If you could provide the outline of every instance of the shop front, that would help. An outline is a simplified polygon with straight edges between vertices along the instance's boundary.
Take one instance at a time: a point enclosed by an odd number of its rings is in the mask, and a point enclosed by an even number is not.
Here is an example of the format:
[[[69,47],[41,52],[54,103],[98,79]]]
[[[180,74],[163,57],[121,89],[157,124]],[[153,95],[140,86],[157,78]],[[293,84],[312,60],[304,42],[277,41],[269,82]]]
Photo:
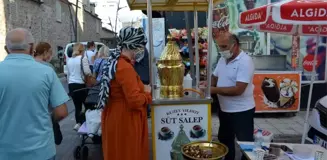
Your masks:
[[[314,90],[311,103],[313,106],[317,100],[327,94],[326,75],[326,47],[327,49],[326,37],[322,37],[317,45],[315,36],[294,36],[290,35],[261,32],[251,29],[245,29],[239,28],[239,16],[241,12],[271,3],[281,1],[279,0],[272,0],[267,2],[267,0],[241,0],[239,1],[233,0],[231,1],[225,1],[225,3],[214,6],[213,25],[213,39],[218,38],[221,32],[230,32],[234,33],[239,37],[242,50],[248,53],[253,59],[256,70],[253,81],[255,87],[254,91],[256,104],[256,112],[295,112],[302,108],[306,108],[310,78],[310,74],[313,69],[313,60],[315,48],[318,48],[318,53],[316,66],[317,74],[315,78]],[[211,59],[213,64],[217,62],[215,57],[219,57],[219,49],[214,45]],[[267,26],[266,27],[281,29],[281,27],[286,30],[288,29],[286,26]]]
[[[313,68],[313,60],[315,48],[318,47],[318,53],[316,66],[317,74],[314,85],[314,91],[312,95],[311,106],[314,106],[316,101],[327,94],[326,75],[326,61],[327,37],[322,37],[318,45],[314,36],[295,36],[283,34],[268,33],[247,29],[242,29],[238,27],[239,14],[244,11],[262,6],[268,3],[273,3],[281,0],[242,0],[238,1],[234,0],[229,0],[222,4],[215,4],[214,8],[213,23],[213,38],[217,37],[221,31],[229,31],[234,33],[239,37],[242,49],[252,56],[256,69],[256,73],[254,81],[257,107],[257,112],[295,112],[306,107],[309,91],[310,73]],[[268,77],[272,73],[279,75],[279,78],[274,78],[273,83],[277,83],[276,87],[280,90],[281,81],[292,81],[293,84],[291,88],[296,88],[290,96],[280,95],[281,102],[278,104],[273,104],[276,99],[270,100],[263,98],[267,92],[261,89],[264,82],[256,80],[255,78],[262,77],[261,80],[274,77]],[[183,12],[167,12],[164,14],[165,22],[165,29],[167,30],[173,27],[179,30],[185,29],[185,20]],[[212,68],[214,68],[219,58],[217,46],[213,45],[211,57]],[[206,23],[206,18],[200,18],[202,16],[206,16],[206,12],[199,12],[199,23],[199,27],[204,27]],[[266,26],[281,28],[286,26]],[[272,94],[278,97],[278,92]],[[193,23],[190,22],[192,29]]]

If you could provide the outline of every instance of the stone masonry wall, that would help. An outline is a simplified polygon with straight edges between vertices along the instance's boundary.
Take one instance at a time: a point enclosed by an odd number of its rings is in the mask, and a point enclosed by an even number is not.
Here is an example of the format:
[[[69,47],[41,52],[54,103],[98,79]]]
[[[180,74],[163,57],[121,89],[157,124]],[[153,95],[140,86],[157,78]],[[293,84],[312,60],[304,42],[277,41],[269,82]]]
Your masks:
[[[17,27],[28,28],[32,33],[36,42],[43,41],[49,42],[53,47],[53,51],[55,54],[57,50],[57,46],[65,47],[66,44],[74,40],[74,32],[73,28],[75,16],[75,5],[70,6],[66,0],[44,0],[44,4],[40,4],[32,0],[1,0],[0,3],[0,62],[6,55],[3,47],[5,44],[5,36],[7,31]],[[112,37],[112,33],[102,31],[101,24],[101,19],[100,19],[81,8],[78,9],[78,41],[100,41],[100,37]],[[61,5],[61,21],[57,21],[56,14],[56,1],[59,1]],[[97,29],[97,23],[99,23],[100,29]],[[79,6],[83,6],[81,3]]]

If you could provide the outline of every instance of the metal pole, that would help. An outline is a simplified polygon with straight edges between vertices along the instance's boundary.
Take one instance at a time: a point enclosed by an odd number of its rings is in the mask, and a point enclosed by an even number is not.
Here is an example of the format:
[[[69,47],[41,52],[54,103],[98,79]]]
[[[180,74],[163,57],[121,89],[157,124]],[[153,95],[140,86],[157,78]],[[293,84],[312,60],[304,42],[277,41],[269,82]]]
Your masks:
[[[193,45],[192,40],[191,31],[189,23],[189,18],[188,14],[190,14],[186,11],[184,11],[185,19],[187,34],[188,47],[190,60],[190,74],[192,78],[192,86],[195,86],[195,82],[194,67],[194,62]]]
[[[118,0],[118,4],[116,12],[115,23],[115,37],[117,37],[117,23],[118,17],[118,13],[120,9],[119,4],[120,6],[120,0]]]
[[[153,39],[152,19],[152,5],[151,0],[147,0],[147,12],[148,20],[147,27],[149,35],[149,42],[148,40],[149,46],[149,69],[150,83],[152,90],[152,98],[155,99],[155,94],[154,90],[155,84],[154,79],[155,81],[154,67],[153,62],[155,61],[154,56]]]
[[[314,57],[313,66],[313,70],[311,72],[311,78],[309,92],[307,106],[305,121],[303,133],[302,138],[301,144],[304,144],[306,137],[306,133],[308,129],[308,120],[310,108],[312,96],[313,86],[315,80],[316,74],[316,68],[317,58],[318,50],[318,46],[320,42],[320,37],[321,27],[319,24],[319,29],[317,35],[315,52]]]
[[[194,11],[194,26],[195,42],[195,58],[196,64],[195,62],[196,67],[195,76],[196,83],[195,86],[198,86],[199,85],[200,77],[200,72],[199,68],[200,70],[199,55],[199,45],[198,40],[199,42],[198,31],[198,13],[196,8]]]
[[[75,42],[79,41],[77,40],[78,38],[77,33],[78,33],[77,29],[78,31],[78,4],[79,0],[76,0],[76,4],[75,17]]]
[[[208,40],[207,38],[208,44],[207,61],[207,67],[206,65],[207,71],[207,77],[208,85],[207,89],[206,98],[211,99],[210,89],[211,87],[211,82],[212,68],[212,64],[211,59],[213,43],[212,42],[212,30],[213,12],[213,0],[209,0],[208,17],[208,23],[207,21],[208,29]]]

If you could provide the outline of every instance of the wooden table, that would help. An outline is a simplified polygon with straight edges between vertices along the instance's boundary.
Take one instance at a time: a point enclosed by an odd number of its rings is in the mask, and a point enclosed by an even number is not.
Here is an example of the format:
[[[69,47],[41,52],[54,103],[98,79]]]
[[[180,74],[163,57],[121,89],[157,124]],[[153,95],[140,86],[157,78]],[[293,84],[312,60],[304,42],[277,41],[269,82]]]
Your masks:
[[[327,160],[327,151],[326,149],[321,147],[322,146],[311,144],[302,144],[303,145],[311,146],[309,147],[312,148],[314,152],[316,151],[320,151],[324,152],[323,159],[323,160]],[[251,160],[255,160],[255,154],[251,151],[244,151],[241,149],[243,154],[245,154],[248,159]],[[281,145],[285,145],[289,147],[291,149],[293,149],[293,146],[296,145],[301,145],[301,144],[287,143],[271,143],[272,144]],[[254,145],[254,142],[245,142],[237,141],[238,145],[242,144],[249,145]],[[269,147],[270,143],[263,143],[265,144],[263,145]]]

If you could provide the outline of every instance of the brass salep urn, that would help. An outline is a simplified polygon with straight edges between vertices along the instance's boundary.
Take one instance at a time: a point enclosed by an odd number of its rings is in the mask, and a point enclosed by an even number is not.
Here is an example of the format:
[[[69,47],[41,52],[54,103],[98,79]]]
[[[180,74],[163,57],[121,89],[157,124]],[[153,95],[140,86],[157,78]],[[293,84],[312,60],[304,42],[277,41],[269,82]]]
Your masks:
[[[172,38],[171,36],[167,36],[168,42],[161,55],[160,59],[157,64],[159,77],[161,86],[160,87],[160,98],[164,98],[177,99],[183,97],[183,80],[184,76],[185,68],[184,64],[182,62],[182,58],[179,51],[179,48],[176,43]]]

